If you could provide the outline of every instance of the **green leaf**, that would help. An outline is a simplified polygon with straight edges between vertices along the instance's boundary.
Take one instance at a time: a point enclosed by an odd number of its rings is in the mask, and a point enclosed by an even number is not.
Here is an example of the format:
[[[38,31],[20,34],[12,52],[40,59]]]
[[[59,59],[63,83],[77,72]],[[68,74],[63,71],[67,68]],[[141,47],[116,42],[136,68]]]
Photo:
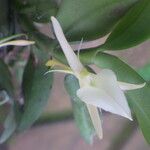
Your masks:
[[[106,41],[106,43],[101,47],[103,48],[109,50],[107,49],[113,50],[117,50],[126,49],[137,45],[141,43],[150,38],[150,30],[149,26],[150,22],[150,0],[141,0],[133,7],[129,11],[120,21],[118,25],[115,28]]]
[[[96,65],[101,68],[105,68],[113,70],[116,74],[119,81],[122,81],[130,83],[143,83],[145,82],[143,78],[134,70],[125,63],[115,56],[99,52],[100,53],[95,53],[93,49],[93,56],[90,50],[90,52],[86,52],[82,53],[85,55],[80,54],[82,60],[85,61],[85,58],[83,60],[83,56],[86,57],[86,59],[91,58],[90,61],[90,64],[91,63]],[[148,82],[144,88],[128,92],[126,92],[127,95],[129,99],[129,103],[130,103],[133,109],[138,120],[140,126],[142,130],[144,136],[149,143],[150,143],[150,101],[150,85]],[[87,62],[85,63],[89,63],[89,62]]]
[[[82,39],[86,40],[98,38],[103,36],[110,32],[111,30],[118,21],[129,9],[131,7],[139,0],[88,0],[63,0],[60,6],[60,8],[58,12],[57,17],[65,32],[68,39],[71,40],[78,40],[78,41]]]
[[[92,123],[86,106],[85,103],[84,103],[76,96],[76,92],[79,88],[79,84],[77,79],[72,75],[68,75],[67,77],[66,75],[65,82],[65,86],[69,95],[70,95],[72,101],[72,105],[74,114],[75,122],[76,120],[76,125],[77,125],[79,129],[81,134],[88,143],[92,143],[94,135],[95,135],[95,131]]]
[[[14,95],[13,88],[14,90],[11,79],[11,75],[7,65],[4,63],[2,59],[0,59],[0,71],[1,69],[0,78],[0,90],[2,90],[6,91],[9,96],[9,97],[13,98]]]
[[[17,6],[20,12],[20,13],[28,15],[33,21],[41,23],[48,23],[50,21],[50,17],[56,15],[58,8],[57,3],[53,0],[27,0],[25,4],[21,4],[21,3]]]
[[[28,17],[24,15],[20,15],[20,20],[22,28],[27,32],[28,32],[28,35],[30,39],[31,40],[35,41],[35,45],[39,50],[44,51],[46,51],[43,53],[47,53],[51,52],[51,54],[54,46],[53,43],[54,45],[54,40],[53,40],[47,36],[39,32],[37,28],[35,27],[33,23]]]
[[[35,33],[30,36],[35,42],[35,44],[32,50],[33,50],[34,55],[38,58],[39,61],[44,63],[44,64],[49,60],[49,56],[48,54],[51,50],[52,52],[53,46],[52,39],[51,39],[47,36],[39,32],[37,32]]]
[[[149,101],[150,95],[150,84],[146,83],[148,84],[143,88],[142,89],[128,92],[127,95],[128,95],[132,105],[133,105],[133,108],[137,118],[140,126],[142,130],[143,134],[145,138],[148,142],[150,145],[150,133],[149,135],[150,131],[150,99]]]
[[[94,58],[93,59],[93,63],[97,65],[98,67],[103,68],[109,68],[113,70],[116,74],[119,80],[122,81],[132,83],[141,83],[145,82],[143,78],[133,69],[128,65],[115,56],[104,53],[97,53],[96,57]]]
[[[139,69],[138,68],[138,72],[146,81],[150,81],[150,64],[148,64],[143,67]]]
[[[22,83],[24,99],[25,102],[23,110],[24,108],[24,110],[20,118],[20,121],[18,129],[20,131],[24,130],[28,128],[38,119],[46,105],[49,98],[49,96],[52,85],[53,78],[51,73],[46,75],[43,74],[47,71],[45,64],[36,64],[35,60],[32,54],[31,55],[25,69],[23,77],[23,85]]]
[[[14,115],[13,105],[11,106],[12,108],[11,107],[10,111],[4,123],[4,130],[1,136],[0,137],[0,144],[2,144],[4,142],[15,132],[16,126],[15,113]]]

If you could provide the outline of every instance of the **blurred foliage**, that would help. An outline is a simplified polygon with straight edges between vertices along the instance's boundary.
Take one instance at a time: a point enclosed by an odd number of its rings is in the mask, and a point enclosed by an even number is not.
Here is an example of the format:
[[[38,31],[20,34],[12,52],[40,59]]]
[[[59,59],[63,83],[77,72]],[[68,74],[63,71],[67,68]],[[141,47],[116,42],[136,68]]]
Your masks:
[[[63,0],[60,6],[60,8],[58,12],[57,17],[61,24],[69,40],[76,40],[80,41],[83,37],[84,40],[88,40],[101,37],[105,35],[111,31],[114,26],[123,15],[128,11],[130,7],[134,5],[138,0],[128,0],[124,1],[116,0],[91,0],[93,1],[87,0]]]
[[[7,0],[3,1],[1,0],[0,3],[0,38],[1,38],[8,35],[9,33],[9,28],[10,24],[9,19],[9,7],[10,9],[9,5],[9,1]]]
[[[0,144],[4,142],[12,135],[16,128],[16,124],[15,115],[13,109],[13,105],[12,108],[11,108],[9,113],[8,114],[4,123],[4,130],[0,138]]]
[[[24,104],[22,113],[20,116],[19,124],[18,127],[19,132],[28,128],[38,119],[46,105],[49,98],[50,89],[52,88],[52,74],[44,75],[44,74],[47,70],[46,66],[45,66],[42,64],[36,64],[34,56],[31,54],[28,61],[27,65],[26,65],[23,77],[23,81],[22,85],[24,98]]]
[[[9,70],[7,65],[6,65],[2,59],[0,59],[0,71],[1,69],[0,78],[0,90],[3,90],[7,91],[8,95],[11,97],[15,96],[14,95],[14,91],[12,82],[12,78]]]
[[[150,17],[149,13],[150,9],[150,1],[148,0],[143,0],[135,5],[135,7],[134,7],[128,11],[128,12],[121,20],[117,25],[106,41],[103,47],[101,48],[115,50],[126,49],[136,45],[150,38],[150,27],[149,29]]]
[[[37,22],[42,23],[46,23],[50,21],[50,16],[56,15],[58,8],[56,1],[52,0],[25,0],[25,1],[23,0],[22,2],[18,1],[16,4],[18,11],[22,14],[24,14],[30,17],[31,20]]]

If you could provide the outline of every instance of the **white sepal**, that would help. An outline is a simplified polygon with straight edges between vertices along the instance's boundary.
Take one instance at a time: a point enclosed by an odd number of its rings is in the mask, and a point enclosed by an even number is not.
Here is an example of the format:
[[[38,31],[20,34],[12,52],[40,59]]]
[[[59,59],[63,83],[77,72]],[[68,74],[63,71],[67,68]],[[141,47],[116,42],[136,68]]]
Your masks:
[[[69,65],[70,65],[71,69],[76,73],[80,73],[84,67],[83,66],[80,61],[77,57],[73,50],[67,41],[65,37],[62,29],[59,23],[55,17],[51,17],[51,19],[54,30],[56,36],[63,51],[65,55]]]
[[[100,117],[98,108],[92,105],[88,104],[87,103],[87,107],[92,121],[94,127],[97,135],[99,138],[100,139],[104,138],[103,137],[102,123]]]
[[[137,84],[132,84],[124,82],[118,81],[119,87],[123,90],[133,90],[143,88],[146,84],[147,83]]]

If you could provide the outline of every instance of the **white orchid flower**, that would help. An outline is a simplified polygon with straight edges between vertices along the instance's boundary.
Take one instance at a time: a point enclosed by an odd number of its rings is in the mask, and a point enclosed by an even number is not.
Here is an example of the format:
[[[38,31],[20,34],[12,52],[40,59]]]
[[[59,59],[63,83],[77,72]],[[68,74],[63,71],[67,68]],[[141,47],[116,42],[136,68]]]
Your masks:
[[[77,90],[77,95],[87,106],[93,125],[98,136],[101,139],[103,136],[101,121],[99,114],[99,110],[103,109],[104,110],[127,118],[131,120],[132,120],[131,112],[129,107],[125,96],[123,91],[126,90],[132,90],[141,88],[145,86],[145,83],[137,85],[135,84],[126,83],[118,81],[117,82],[117,78],[115,74],[112,70],[106,69],[101,70],[100,73],[96,74],[90,73],[83,65],[80,61],[67,41],[60,25],[56,18],[52,17],[51,17],[53,28],[57,39],[65,55],[69,65],[71,69],[69,70],[57,70],[55,71],[70,73],[74,74],[78,79],[79,81],[80,89]],[[48,66],[52,66],[52,64],[60,65],[57,61],[49,61],[47,64]]]

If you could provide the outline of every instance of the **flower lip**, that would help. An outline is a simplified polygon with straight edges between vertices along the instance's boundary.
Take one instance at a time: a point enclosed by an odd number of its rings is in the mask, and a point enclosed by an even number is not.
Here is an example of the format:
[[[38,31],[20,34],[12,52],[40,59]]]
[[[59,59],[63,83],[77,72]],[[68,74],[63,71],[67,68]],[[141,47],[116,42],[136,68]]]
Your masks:
[[[77,92],[77,96],[83,101],[87,104],[89,104],[102,109],[106,111],[108,111],[114,114],[116,114],[122,116],[131,120],[132,120],[131,113],[128,105],[124,96],[121,100],[120,98],[120,102],[115,99],[116,98],[111,97],[111,95],[108,95],[103,89],[99,89],[94,87],[82,87],[84,88],[80,88]]]

